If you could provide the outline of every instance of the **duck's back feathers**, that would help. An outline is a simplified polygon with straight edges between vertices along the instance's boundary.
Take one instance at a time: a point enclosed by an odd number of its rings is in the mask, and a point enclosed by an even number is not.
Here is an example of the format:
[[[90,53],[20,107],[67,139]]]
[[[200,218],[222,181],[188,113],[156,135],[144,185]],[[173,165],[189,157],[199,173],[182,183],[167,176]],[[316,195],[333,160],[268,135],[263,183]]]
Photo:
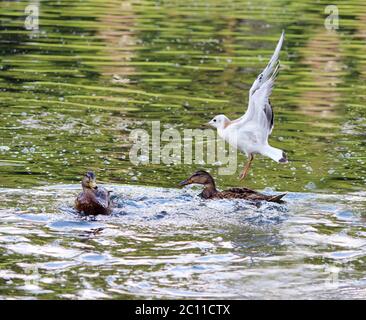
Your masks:
[[[212,197],[213,198],[226,199],[240,199],[252,201],[264,201],[280,203],[284,203],[285,202],[281,199],[287,194],[283,194],[274,196],[270,195],[266,195],[250,189],[246,188],[230,188],[230,189],[215,193]]]
[[[107,208],[110,206],[110,196],[109,192],[105,189],[101,187],[98,187],[95,194],[97,201],[102,207]]]
[[[107,215],[111,213],[111,205],[110,201],[109,192],[100,186],[97,190],[89,190],[81,192],[76,199],[75,204],[76,211],[83,212],[88,215],[96,215],[100,214],[103,215]]]
[[[231,192],[239,194],[246,194],[257,193],[256,191],[243,187],[239,188],[235,187],[228,189],[222,192]]]

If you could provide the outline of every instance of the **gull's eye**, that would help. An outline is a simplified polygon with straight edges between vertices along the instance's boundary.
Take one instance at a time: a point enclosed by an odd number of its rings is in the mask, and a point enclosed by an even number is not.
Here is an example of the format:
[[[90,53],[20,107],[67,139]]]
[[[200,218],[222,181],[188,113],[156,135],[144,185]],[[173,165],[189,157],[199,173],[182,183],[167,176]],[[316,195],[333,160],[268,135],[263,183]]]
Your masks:
[[[216,119],[212,120],[215,122],[216,122]]]

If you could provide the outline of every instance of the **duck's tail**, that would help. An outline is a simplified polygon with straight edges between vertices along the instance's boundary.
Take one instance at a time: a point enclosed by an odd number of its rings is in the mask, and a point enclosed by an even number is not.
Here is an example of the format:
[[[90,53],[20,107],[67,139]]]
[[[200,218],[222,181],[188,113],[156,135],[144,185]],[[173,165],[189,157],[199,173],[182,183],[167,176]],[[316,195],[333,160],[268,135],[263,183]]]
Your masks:
[[[266,156],[267,156],[277,162],[282,163],[288,163],[287,155],[286,154],[283,150],[269,146],[268,144],[262,151],[261,153]]]
[[[282,194],[270,197],[268,200],[268,201],[272,202],[283,203],[285,202],[281,199],[288,194],[287,193],[283,194]]]

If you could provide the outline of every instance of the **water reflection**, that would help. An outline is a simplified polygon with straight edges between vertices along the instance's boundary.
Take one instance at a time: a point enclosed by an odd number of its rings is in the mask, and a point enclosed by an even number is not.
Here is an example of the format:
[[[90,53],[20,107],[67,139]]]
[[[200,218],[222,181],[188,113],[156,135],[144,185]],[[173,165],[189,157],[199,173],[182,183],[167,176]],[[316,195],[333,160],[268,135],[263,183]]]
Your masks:
[[[304,113],[312,116],[329,119],[337,115],[338,111],[338,104],[342,95],[339,89],[343,80],[344,73],[342,71],[345,66],[341,64],[343,59],[340,46],[340,37],[338,33],[334,31],[328,31],[322,28],[321,31],[313,35],[309,40],[307,45],[301,52],[303,58],[301,62],[309,67],[307,75],[298,85],[305,90],[300,97],[299,109]]]
[[[129,76],[135,74],[136,72],[135,68],[131,65],[124,65],[124,63],[132,60],[135,56],[133,49],[136,44],[135,32],[133,27],[136,23],[135,18],[134,8],[131,1],[123,1],[120,3],[112,3],[105,15],[99,18],[100,22],[104,27],[98,31],[98,38],[102,39],[105,43],[105,47],[101,55],[103,57],[108,57],[110,62],[107,64],[102,60],[100,71],[101,74],[106,76],[113,82],[117,84],[129,84]],[[138,1],[133,4],[138,5]]]

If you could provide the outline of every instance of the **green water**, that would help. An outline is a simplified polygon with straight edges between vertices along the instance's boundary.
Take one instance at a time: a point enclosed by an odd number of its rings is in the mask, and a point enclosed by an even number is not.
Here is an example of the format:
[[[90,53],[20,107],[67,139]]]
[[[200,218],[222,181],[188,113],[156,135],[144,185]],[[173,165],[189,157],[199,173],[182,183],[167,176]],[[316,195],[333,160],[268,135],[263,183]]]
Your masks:
[[[365,298],[365,229],[364,225],[366,166],[366,104],[365,100],[366,54],[366,3],[360,0],[334,1],[339,10],[339,29],[330,33],[324,26],[328,1],[251,1],[237,0],[182,1],[46,0],[40,2],[39,31],[25,30],[25,8],[31,1],[0,1],[0,176],[1,198],[0,253],[0,297],[28,297],[36,294],[50,298],[219,297],[222,292],[233,298],[294,298],[298,282],[306,288],[298,297],[348,297]],[[240,216],[223,226],[209,214],[211,205],[195,206],[169,211],[175,204],[164,198],[165,191],[147,188],[145,193],[149,201],[133,194],[125,212],[133,215],[141,200],[143,215],[134,220],[121,218],[99,222],[109,231],[88,239],[82,232],[99,225],[68,217],[60,207],[71,208],[82,174],[89,169],[95,170],[99,181],[111,185],[122,198],[125,191],[116,185],[172,188],[200,167],[207,169],[214,174],[220,187],[239,185],[238,176],[246,158],[239,154],[239,166],[235,174],[227,176],[217,175],[218,165],[194,164],[135,166],[129,160],[131,130],[141,128],[150,131],[152,121],[160,120],[163,128],[199,128],[217,114],[224,114],[234,120],[246,111],[249,88],[272,54],[282,30],[286,30],[286,38],[281,54],[281,70],[271,98],[275,114],[275,125],[270,141],[271,145],[286,150],[289,164],[279,165],[267,158],[257,157],[244,184],[250,188],[290,192],[289,220],[272,228],[253,227],[248,220],[242,230],[237,227]],[[317,286],[324,281],[324,264],[334,263],[344,270],[346,294],[326,294]],[[23,288],[24,265],[38,265],[43,281],[35,290]],[[60,292],[57,282],[48,281],[55,269],[60,272],[65,290]],[[152,225],[146,222],[165,211],[174,216]],[[181,200],[186,192],[162,189]],[[180,222],[182,210],[194,217],[186,223]],[[249,257],[258,257],[257,265],[250,265]],[[303,232],[310,238],[296,239],[296,235]],[[268,268],[273,271],[264,279],[260,277]],[[212,264],[203,257],[214,254]],[[225,213],[226,203],[216,209]],[[94,251],[90,260],[84,250]],[[61,227],[53,226],[59,216]],[[100,278],[93,278],[93,272],[99,272]],[[185,284],[178,280],[187,276]]]
[[[366,8],[362,1],[339,3],[340,29],[330,34],[324,26],[326,1],[313,2],[265,1],[258,4],[241,1],[205,1],[199,4],[189,1],[42,1],[38,34],[24,29],[24,9],[27,2],[1,1],[1,71],[0,76],[1,144],[11,149],[0,153],[1,187],[20,187],[65,182],[78,182],[82,173],[88,168],[94,169],[104,182],[130,183],[133,175],[139,184],[171,187],[202,165],[153,166],[132,166],[128,159],[130,130],[137,128],[149,129],[151,120],[160,120],[163,125],[172,125],[178,128],[197,128],[220,112],[234,119],[242,115],[246,109],[249,88],[272,54],[282,28],[287,34],[281,56],[282,68],[272,99],[275,111],[275,127],[270,142],[288,152],[290,163],[282,167],[267,159],[257,159],[246,184],[259,189],[270,186],[279,190],[304,191],[311,181],[319,191],[344,192],[363,189],[366,177],[365,160],[365,124],[364,90],[366,39],[364,28]],[[237,175],[219,178],[222,185],[238,184]],[[129,83],[114,82],[113,75],[128,79]],[[206,165],[214,174],[217,167]],[[239,162],[244,164],[245,157],[240,154]]]

